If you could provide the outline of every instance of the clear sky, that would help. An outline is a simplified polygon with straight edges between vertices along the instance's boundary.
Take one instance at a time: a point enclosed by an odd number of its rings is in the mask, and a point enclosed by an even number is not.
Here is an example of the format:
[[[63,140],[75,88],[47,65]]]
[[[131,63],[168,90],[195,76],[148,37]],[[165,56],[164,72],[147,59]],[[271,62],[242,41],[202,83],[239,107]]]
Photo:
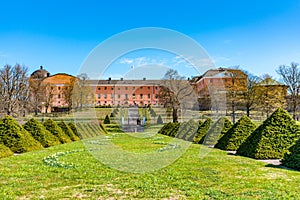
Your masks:
[[[116,1],[87,0],[83,1],[59,0],[12,0],[8,1],[0,0],[0,65],[20,63],[30,68],[30,73],[42,65],[51,73],[65,72],[75,75],[85,59],[96,46],[106,39],[120,32],[135,28],[148,27],[161,27],[176,30],[196,40],[207,52],[214,61],[216,66],[228,67],[237,65],[257,75],[268,74],[277,77],[276,70],[281,63],[287,65],[293,62],[300,62],[300,0],[244,0],[168,1],[158,0],[144,1],[140,0]],[[134,57],[130,54],[128,59],[126,55],[120,58],[119,66],[130,65],[134,62],[139,62],[142,58],[146,60],[153,59],[154,55]],[[187,73],[186,76],[192,75]]]

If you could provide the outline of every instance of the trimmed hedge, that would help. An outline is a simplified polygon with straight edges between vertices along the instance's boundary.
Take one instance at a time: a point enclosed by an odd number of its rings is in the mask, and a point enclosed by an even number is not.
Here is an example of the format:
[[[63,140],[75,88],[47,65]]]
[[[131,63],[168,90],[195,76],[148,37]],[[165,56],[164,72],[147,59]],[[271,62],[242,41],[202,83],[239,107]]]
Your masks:
[[[74,122],[69,122],[68,125],[76,136],[81,137],[78,132],[77,128]]]
[[[107,114],[104,120],[104,124],[110,124],[111,123],[110,120],[109,116]]]
[[[226,117],[222,117],[218,119],[216,123],[214,123],[212,127],[203,138],[203,142],[201,142],[205,145],[208,145],[213,146],[217,143],[219,139],[223,137],[223,136],[233,125],[231,121]]]
[[[33,137],[35,139],[40,142],[43,146],[44,147],[48,147],[57,145],[61,143],[57,137],[55,136],[44,127],[43,124],[32,118],[23,125],[24,129],[28,131]]]
[[[281,162],[283,165],[300,171],[300,138],[294,145],[289,148],[289,152],[285,153],[283,159],[282,158]]]
[[[163,121],[161,115],[159,115],[157,119],[157,124],[163,124]]]
[[[61,129],[62,129],[65,134],[69,136],[69,138],[73,141],[77,141],[81,139],[76,135],[74,133],[70,127],[63,121],[62,121],[57,124]]]
[[[4,144],[0,144],[0,158],[8,157],[14,154],[10,149],[11,148],[6,147]]]
[[[201,139],[203,138],[210,128],[211,126],[212,121],[211,118],[207,118],[203,123],[199,122],[199,126],[196,133],[194,139],[193,137],[193,142],[196,143],[200,143]]]
[[[56,122],[55,122],[51,119],[47,119],[44,123],[45,128],[49,131],[55,136],[58,137],[61,143],[67,143],[72,142],[72,141],[69,136],[65,134],[63,130],[58,126]]]
[[[38,150],[43,148],[43,146],[30,135],[16,120],[9,116],[6,116],[0,120],[0,143],[2,143],[6,146],[9,147],[12,152],[17,153],[30,152],[28,151]]]
[[[157,132],[160,134],[166,135],[168,136],[175,137],[177,134],[180,124],[181,123],[176,123],[170,122],[166,124]]]
[[[219,139],[217,145],[216,143],[215,147],[223,150],[236,151],[240,146],[251,134],[256,128],[256,126],[251,120],[251,119],[246,116],[244,116],[237,121],[227,132]]]
[[[194,138],[198,128],[198,123],[196,122],[192,119],[191,118],[188,122],[184,122],[179,126],[178,133],[176,136],[178,138],[183,139],[189,141],[193,141],[193,137]]]
[[[240,147],[237,151],[237,154],[240,155],[257,159],[279,159],[283,158],[284,154],[288,152],[288,150],[296,141],[300,136],[300,131],[299,127],[289,114],[285,110],[281,109],[278,109],[256,129],[246,141]]]

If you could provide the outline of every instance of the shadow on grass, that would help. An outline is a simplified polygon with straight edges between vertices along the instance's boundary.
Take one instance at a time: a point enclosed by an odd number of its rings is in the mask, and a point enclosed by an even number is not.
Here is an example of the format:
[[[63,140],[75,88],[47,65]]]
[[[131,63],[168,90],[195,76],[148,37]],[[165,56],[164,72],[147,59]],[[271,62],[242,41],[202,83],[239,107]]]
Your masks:
[[[291,171],[299,172],[300,171],[290,168],[289,168],[283,165],[277,165],[271,164],[267,164],[264,166],[270,168],[283,169]]]

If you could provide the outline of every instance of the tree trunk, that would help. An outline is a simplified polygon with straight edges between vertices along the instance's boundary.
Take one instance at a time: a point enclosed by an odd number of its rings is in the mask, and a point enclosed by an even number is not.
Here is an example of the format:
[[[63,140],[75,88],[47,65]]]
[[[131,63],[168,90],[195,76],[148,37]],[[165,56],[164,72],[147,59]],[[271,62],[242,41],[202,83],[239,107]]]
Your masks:
[[[173,108],[173,113],[172,111],[173,119],[173,123],[179,122],[178,121],[178,114],[177,113],[178,109],[177,108]]]
[[[235,103],[236,102],[232,101],[232,119],[233,125],[235,122]]]

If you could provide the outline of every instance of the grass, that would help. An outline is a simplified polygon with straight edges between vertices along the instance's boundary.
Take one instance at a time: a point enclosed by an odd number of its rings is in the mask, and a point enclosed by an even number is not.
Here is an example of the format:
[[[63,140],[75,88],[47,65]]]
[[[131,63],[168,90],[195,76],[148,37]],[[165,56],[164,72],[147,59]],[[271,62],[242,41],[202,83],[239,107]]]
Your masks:
[[[50,199],[150,199],[300,199],[299,189],[300,185],[300,172],[280,168],[247,158],[230,155],[223,151],[204,148],[210,152],[203,158],[199,158],[200,145],[192,144],[188,150],[182,156],[169,166],[150,173],[132,173],[119,171],[101,163],[92,156],[86,149],[82,141],[70,143],[6,158],[0,160],[0,199],[37,199],[41,198]],[[155,126],[147,128],[143,138],[137,138],[134,134],[114,133],[108,134],[112,143],[129,152],[144,153],[165,147],[167,142],[172,139],[161,135],[149,136],[160,127]],[[55,159],[48,161],[53,163],[53,167],[43,161],[53,155],[58,155]],[[111,126],[112,131],[118,130],[116,126]]]

